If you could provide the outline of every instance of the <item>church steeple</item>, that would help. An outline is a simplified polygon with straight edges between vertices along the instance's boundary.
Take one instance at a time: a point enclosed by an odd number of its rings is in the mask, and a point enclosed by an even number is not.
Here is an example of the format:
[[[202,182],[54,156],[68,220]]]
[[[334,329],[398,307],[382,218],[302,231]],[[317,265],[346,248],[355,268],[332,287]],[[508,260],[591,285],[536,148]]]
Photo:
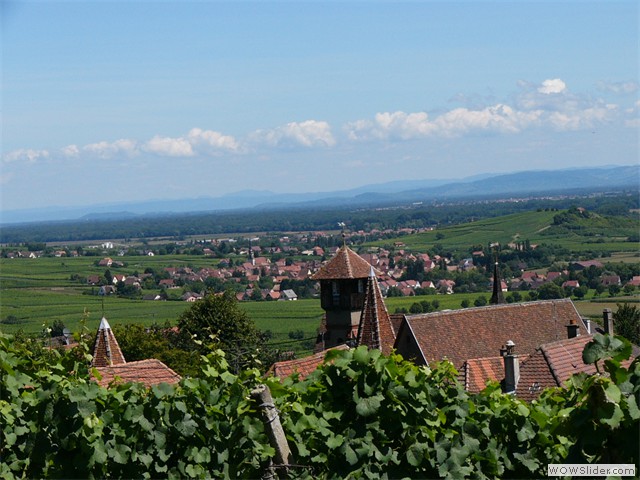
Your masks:
[[[494,248],[494,255],[493,278],[493,289],[492,296],[490,300],[490,304],[502,304],[506,303],[502,290],[502,282],[500,276],[498,258],[498,254],[497,250],[498,244],[493,244],[490,246]]]

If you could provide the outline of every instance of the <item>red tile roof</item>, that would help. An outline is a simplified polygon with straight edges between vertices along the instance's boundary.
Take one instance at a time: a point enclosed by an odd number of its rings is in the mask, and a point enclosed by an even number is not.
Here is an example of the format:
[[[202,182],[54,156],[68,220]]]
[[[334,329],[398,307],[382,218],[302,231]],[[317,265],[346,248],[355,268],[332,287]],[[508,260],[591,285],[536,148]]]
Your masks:
[[[100,324],[96,337],[94,345],[93,354],[92,366],[97,367],[101,367],[124,364],[126,363],[122,352],[106,318],[103,317]]]
[[[516,396],[521,399],[528,401],[536,399],[545,388],[556,387],[559,385],[550,370],[546,359],[540,348],[535,353],[521,361],[520,368],[520,377],[516,389]]]
[[[314,280],[327,280],[350,279],[366,279],[369,275],[371,265],[365,260],[345,245],[339,249],[335,256],[330,260],[311,277]],[[382,273],[376,270],[376,276]]]
[[[383,354],[387,355],[391,353],[395,340],[395,332],[374,272],[373,267],[371,267],[366,289],[364,304],[360,319],[357,336],[358,345],[365,345],[371,348],[380,349]]]
[[[146,360],[136,361],[118,365],[98,367],[97,369],[102,378],[96,382],[102,386],[107,386],[113,382],[120,383],[141,383],[148,387],[162,383],[175,384],[179,382],[182,378],[178,374],[159,360],[155,359],[148,359]]]
[[[573,374],[583,372],[589,374],[595,374],[596,370],[594,365],[583,363],[582,354],[585,345],[594,338],[590,335],[581,335],[570,339],[564,339],[540,345],[532,355],[520,356],[520,377],[517,385],[516,396],[521,399],[528,401],[536,399],[545,388],[562,386]],[[493,357],[468,360],[465,364],[463,370],[465,386],[470,392],[478,392],[483,389],[488,380],[502,381],[504,377],[504,366],[502,357]],[[621,363],[626,367],[630,365],[633,359],[629,359]]]
[[[299,379],[302,380],[318,368],[324,361],[326,353],[331,349],[317,353],[307,357],[285,361],[277,362],[272,365],[266,375],[271,375],[276,377],[283,378],[290,376],[297,373],[299,375]],[[345,350],[349,348],[348,346],[344,345],[338,346],[333,349]]]
[[[491,357],[467,360],[464,364],[461,375],[465,387],[469,392],[474,393],[479,392],[485,388],[487,381],[501,381],[504,377],[504,365],[502,357],[498,356],[496,357]]]
[[[556,381],[557,385],[561,385],[574,373],[584,372],[588,374],[592,374],[596,373],[595,365],[589,364],[584,364],[582,358],[582,353],[586,344],[592,340],[591,336],[584,335],[582,336],[541,345],[540,349],[544,356],[551,372]]]
[[[505,304],[408,316],[405,323],[401,327],[396,343],[396,350],[404,355],[403,349],[406,343],[400,339],[411,335],[417,343],[423,362],[428,362],[449,359],[459,370],[468,359],[495,357],[508,339],[514,341],[519,355],[532,355],[540,345],[567,337],[566,325],[573,321],[579,325],[579,333],[585,336],[587,332],[582,323],[581,318],[570,299],[562,299],[512,304]]]

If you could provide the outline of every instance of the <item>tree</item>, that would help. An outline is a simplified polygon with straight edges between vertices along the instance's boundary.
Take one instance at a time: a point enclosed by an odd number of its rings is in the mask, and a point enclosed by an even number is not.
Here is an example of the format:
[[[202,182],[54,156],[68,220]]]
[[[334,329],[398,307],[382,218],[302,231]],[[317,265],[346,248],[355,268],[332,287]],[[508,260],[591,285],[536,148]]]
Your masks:
[[[615,333],[624,337],[636,345],[640,345],[640,310],[637,306],[627,303],[617,305],[617,311],[613,315]]]
[[[476,298],[474,302],[474,306],[478,307],[487,305],[487,298],[483,295],[482,295],[477,298]]]
[[[468,299],[463,299],[461,302],[461,307],[464,308],[468,308],[470,305],[470,303]]]
[[[613,284],[608,287],[609,296],[612,297],[614,297],[619,294],[621,289],[620,286]]]
[[[113,276],[110,271],[109,269],[106,269],[104,276],[107,285],[113,285]]]
[[[559,286],[552,282],[548,282],[540,286],[537,290],[537,298],[541,300],[557,299],[564,298],[565,294],[563,288]]]
[[[55,319],[53,322],[51,329],[51,336],[53,337],[62,336],[65,328],[63,321],[59,319]]]
[[[583,285],[581,286],[573,289],[573,295],[577,298],[581,299],[585,297],[589,289],[585,286]]]
[[[115,325],[113,330],[126,361],[135,361],[153,358],[160,360],[175,371],[182,375],[197,376],[200,372],[199,358],[200,354],[195,350],[187,350],[181,347],[177,333],[168,324],[163,327],[155,324],[150,327],[146,327],[141,324],[129,324],[125,325]]]
[[[414,314],[421,313],[423,312],[423,308],[421,304],[417,302],[415,302],[410,306],[409,311],[410,313]]]
[[[258,365],[257,358],[267,354],[264,335],[260,332],[244,310],[240,308],[238,302],[232,292],[228,291],[221,295],[209,294],[202,299],[196,302],[187,310],[181,314],[178,320],[178,326],[183,339],[195,349],[205,353],[212,348],[220,348],[227,354],[232,368],[237,371]]]
[[[511,293],[510,297],[512,298],[513,302],[519,302],[522,300],[522,296],[519,291],[515,291]]]

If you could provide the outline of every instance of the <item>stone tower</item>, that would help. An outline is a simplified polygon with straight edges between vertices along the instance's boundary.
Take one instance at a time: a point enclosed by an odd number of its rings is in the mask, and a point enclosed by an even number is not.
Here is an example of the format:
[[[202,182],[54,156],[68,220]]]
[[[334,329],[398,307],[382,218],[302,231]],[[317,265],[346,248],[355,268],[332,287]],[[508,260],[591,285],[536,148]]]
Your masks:
[[[330,348],[356,338],[362,310],[364,305],[366,284],[372,268],[370,264],[346,246],[344,244],[332,259],[310,278],[320,282],[321,294],[321,306],[325,312],[323,339],[320,340],[325,348]]]

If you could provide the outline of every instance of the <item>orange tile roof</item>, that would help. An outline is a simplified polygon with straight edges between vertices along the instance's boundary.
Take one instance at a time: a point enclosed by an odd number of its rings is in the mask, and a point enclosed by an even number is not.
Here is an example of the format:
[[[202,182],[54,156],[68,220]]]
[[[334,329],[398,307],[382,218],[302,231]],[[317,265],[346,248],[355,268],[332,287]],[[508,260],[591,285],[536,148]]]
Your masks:
[[[544,389],[559,386],[550,369],[547,360],[541,350],[537,349],[535,353],[522,361],[519,368],[520,376],[516,389],[516,396],[521,399],[528,401],[536,399]]]
[[[107,386],[115,380],[118,383],[141,383],[148,387],[162,383],[175,384],[179,382],[182,378],[178,374],[159,360],[155,359],[149,359],[145,360],[137,361],[117,365],[97,367],[97,369],[102,378],[96,382],[102,386]]]
[[[374,272],[373,267],[370,267],[370,273],[366,288],[364,304],[360,319],[357,336],[358,345],[365,345],[371,348],[380,349],[383,354],[387,355],[391,353],[395,340],[395,332]]]
[[[94,345],[93,354],[92,366],[97,367],[101,367],[124,364],[126,363],[122,352],[106,318],[103,317],[99,326]]]
[[[371,267],[369,263],[345,245],[339,249],[334,257],[330,260],[313,275],[310,279],[317,280],[361,279],[368,278]],[[382,274],[376,270],[376,275]]]
[[[495,357],[508,339],[516,343],[516,352],[521,355],[531,355],[542,344],[566,338],[567,334],[566,325],[573,321],[579,325],[579,333],[585,336],[587,332],[582,323],[581,318],[570,299],[562,299],[511,304],[504,304],[407,316],[396,342],[396,348],[402,355],[404,342],[400,343],[400,336],[412,335],[419,346],[423,361],[428,362],[449,359],[459,370],[467,359]]]
[[[321,365],[324,361],[327,351],[332,350],[332,349],[328,349],[328,350],[317,353],[307,357],[285,361],[277,362],[272,365],[266,375],[271,375],[276,377],[283,378],[290,376],[297,373],[300,380],[304,379]],[[349,348],[347,345],[340,345],[333,349],[345,350]]]
[[[485,388],[488,380],[500,382],[504,377],[504,367],[503,358],[499,356],[497,357],[492,357],[473,359],[467,360],[464,364],[461,374],[465,387],[469,392],[474,393],[479,392]]]
[[[532,355],[520,356],[520,377],[517,385],[516,396],[521,399],[531,401],[537,398],[545,388],[562,386],[573,374],[583,372],[591,375],[596,373],[595,365],[585,364],[582,359],[582,352],[586,344],[594,338],[590,335],[581,335],[570,339],[564,339],[540,345]],[[464,366],[464,375],[465,387],[471,392],[478,392],[483,389],[488,379],[502,381],[504,377],[504,366],[502,357],[493,357],[468,360]],[[622,366],[628,367],[634,358],[623,361]],[[634,353],[639,353],[635,348]]]

